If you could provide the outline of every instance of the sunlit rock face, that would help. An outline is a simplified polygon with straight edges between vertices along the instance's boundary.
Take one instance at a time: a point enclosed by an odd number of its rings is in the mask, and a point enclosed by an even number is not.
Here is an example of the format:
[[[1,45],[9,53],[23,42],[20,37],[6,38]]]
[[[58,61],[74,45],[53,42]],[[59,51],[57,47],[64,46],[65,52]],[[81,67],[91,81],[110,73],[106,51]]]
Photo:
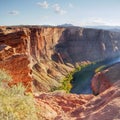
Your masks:
[[[92,90],[94,95],[97,95],[103,92],[107,89],[111,87],[112,84],[110,80],[108,80],[110,79],[105,76],[105,73],[101,73],[103,72],[99,73],[98,73],[95,75],[94,76],[92,79],[92,85],[91,83]]]
[[[31,70],[30,69],[28,66],[30,63],[28,56],[28,46],[27,48],[28,41],[28,37],[27,39],[28,33],[22,29],[22,30],[19,28],[14,28],[16,29],[10,28],[6,28],[6,26],[3,30],[1,27],[0,38],[0,69],[4,69],[11,75],[13,80],[9,83],[10,87],[12,85],[18,84],[16,83],[21,82],[26,86],[28,86],[27,89],[28,87],[27,91],[31,91],[31,80],[32,80],[30,76],[29,75]]]
[[[84,95],[68,94],[59,92],[47,93],[42,93],[36,96],[37,95],[35,95],[37,106],[41,111],[38,113],[41,120],[47,120],[48,118],[52,120],[119,120],[120,118],[120,81],[118,81],[108,89],[103,92],[97,96],[89,95]]]
[[[29,82],[33,81],[34,86],[34,90],[45,91],[51,91],[51,89],[56,87],[59,86],[59,81],[71,71],[75,68],[76,63],[78,63],[82,61],[88,61],[86,60],[93,61],[103,59],[109,57],[107,56],[112,56],[119,55],[120,53],[120,33],[101,30],[89,29],[82,28],[76,27],[71,27],[67,28],[61,27],[48,27],[28,26],[21,26],[17,27],[0,27],[0,68],[3,68],[9,71],[14,77],[15,78],[19,78],[20,81],[23,81],[23,78],[19,76],[25,74],[25,76],[29,78],[28,80]],[[13,57],[16,61],[22,62],[19,64],[23,64],[23,60],[19,60],[18,57],[19,55],[20,59],[24,56],[26,59],[24,66],[27,68],[23,69],[22,67],[18,66],[19,68],[16,68],[16,73],[21,68],[21,72],[18,74],[13,73],[11,68],[9,70],[9,66],[15,65],[11,62]],[[31,73],[30,70],[33,70],[31,75],[28,75]],[[4,64],[6,63],[6,67],[4,67],[5,65]],[[9,65],[7,61],[8,61],[9,59]],[[32,80],[31,77],[30,76],[32,76]],[[27,70],[24,69],[29,69]]]

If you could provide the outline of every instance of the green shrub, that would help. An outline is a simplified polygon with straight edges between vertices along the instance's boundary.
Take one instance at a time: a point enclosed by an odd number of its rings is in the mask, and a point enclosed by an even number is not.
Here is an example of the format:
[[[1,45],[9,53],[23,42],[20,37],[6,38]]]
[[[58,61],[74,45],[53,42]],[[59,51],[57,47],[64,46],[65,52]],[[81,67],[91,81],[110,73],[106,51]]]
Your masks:
[[[19,84],[12,87],[8,87],[6,88],[2,85],[2,81],[1,83],[0,90],[0,120],[37,120],[36,110],[35,107],[34,102],[35,104],[32,94],[25,95],[25,90],[26,90],[24,86],[23,87],[22,83]],[[7,75],[5,71],[0,70],[0,79],[1,81],[5,79],[5,80],[9,80],[11,78],[8,74]]]
[[[52,91],[57,90],[64,90],[68,93],[69,93],[72,87],[71,83],[69,82],[71,82],[73,78],[73,74],[75,74],[77,72],[82,70],[89,65],[91,64],[89,63],[83,63],[78,66],[76,67],[78,68],[76,68],[66,76],[61,80],[60,79],[61,83],[60,87],[52,89]]]
[[[61,86],[56,89],[61,90],[65,90],[68,94],[69,92],[72,87],[71,83],[70,82],[73,78],[73,73],[75,72],[73,72],[69,73],[65,78],[62,79],[64,80],[61,80]]]

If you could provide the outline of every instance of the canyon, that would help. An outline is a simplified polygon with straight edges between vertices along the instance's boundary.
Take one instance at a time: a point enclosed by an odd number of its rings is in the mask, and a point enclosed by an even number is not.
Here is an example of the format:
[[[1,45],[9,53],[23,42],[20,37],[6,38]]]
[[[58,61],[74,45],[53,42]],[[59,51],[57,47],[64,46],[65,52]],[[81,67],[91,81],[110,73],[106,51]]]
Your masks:
[[[111,112],[107,113],[108,117],[112,111],[116,110],[117,114],[116,118],[120,118],[117,105],[120,106],[119,100],[120,96],[119,87],[116,87],[119,82],[120,77],[119,73],[120,69],[120,64],[115,65],[107,70],[102,72],[102,75],[98,73],[93,78],[92,89],[93,87],[94,92],[98,91],[95,84],[101,84],[100,92],[101,94],[96,97],[92,95],[81,95],[61,93],[61,92],[52,93],[50,92],[61,85],[61,80],[68,74],[76,68],[82,63],[80,62],[88,63],[105,59],[109,57],[115,57],[116,55],[120,55],[120,33],[101,29],[99,30],[89,28],[73,27],[61,27],[39,26],[0,26],[0,68],[5,70],[12,76],[13,80],[8,84],[11,86],[21,82],[27,87],[27,91],[31,91],[36,94],[35,96],[37,103],[43,107],[42,109],[46,112],[42,119],[57,120],[61,119],[66,120],[71,118],[78,120],[99,120],[94,116],[98,116],[98,119],[104,118],[105,113],[103,112],[110,107]],[[97,114],[101,112],[101,117]],[[48,111],[44,108],[49,108],[49,111]],[[47,101],[47,99],[51,99],[51,101]],[[89,113],[93,114],[91,117]],[[113,95],[110,98],[109,95]],[[96,103],[99,106],[95,106]],[[103,108],[99,108],[100,105]],[[63,118],[62,117],[63,112],[64,113]],[[98,109],[98,111],[94,110]]]

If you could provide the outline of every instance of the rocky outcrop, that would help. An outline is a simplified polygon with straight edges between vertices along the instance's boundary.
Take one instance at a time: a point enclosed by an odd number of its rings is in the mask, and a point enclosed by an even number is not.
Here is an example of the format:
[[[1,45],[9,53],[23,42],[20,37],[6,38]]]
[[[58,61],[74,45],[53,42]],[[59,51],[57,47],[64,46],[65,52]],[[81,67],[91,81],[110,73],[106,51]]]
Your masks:
[[[92,87],[93,93],[97,95],[97,94],[101,93],[110,87],[111,87],[111,85],[120,79],[120,74],[119,76],[120,72],[119,73],[120,69],[120,64],[119,63],[102,72],[100,72],[95,75],[92,80],[92,85],[91,83]]]
[[[82,106],[81,106],[75,110],[71,113],[72,116],[78,118],[76,119],[85,120],[101,120],[99,119],[105,120],[109,120],[120,119],[120,101],[119,103],[120,97],[120,81],[117,82],[113,85],[115,86],[113,86],[105,91],[106,92],[101,93],[99,96],[95,97],[88,102],[88,103]]]
[[[11,75],[13,80],[9,83],[10,86],[18,83],[21,82],[28,88],[27,91],[31,91],[31,84],[32,78],[31,80],[30,74],[29,76],[31,70],[30,69],[28,66],[30,63],[30,61],[28,55],[28,48],[27,44],[29,39],[27,37],[28,35],[26,30],[17,28],[13,29],[13,28],[6,29],[8,28],[4,27],[1,29],[0,36],[0,69],[3,69],[7,71]]]
[[[94,95],[98,95],[98,94],[103,92],[110,87],[111,87],[112,84],[110,80],[106,77],[104,72],[100,72],[98,73],[93,77],[91,87],[92,85],[92,90],[94,94]]]
[[[9,70],[9,66],[13,66],[11,57],[12,58],[16,58],[16,64],[19,55],[20,59],[24,56],[26,59],[25,66],[27,67],[23,70],[21,70],[30,79],[27,81],[31,81],[31,79],[29,75],[30,69],[32,70],[32,80],[35,87],[34,88],[35,91],[39,90],[40,91],[50,91],[56,87],[60,85],[60,80],[65,76],[71,71],[74,69],[75,65],[76,64],[82,61],[88,61],[86,60],[92,61],[96,60],[103,59],[109,56],[119,55],[120,53],[120,38],[119,33],[115,32],[106,31],[102,30],[88,29],[76,27],[71,27],[67,28],[61,27],[46,27],[40,26],[42,27],[34,26],[21,26],[17,27],[0,27],[0,68],[3,68],[9,71],[14,77],[19,78],[20,76],[20,80],[21,82],[23,78],[18,74],[14,74],[10,68]],[[23,61],[18,60],[19,63],[23,65]],[[25,69],[29,69],[27,74]],[[5,62],[7,67],[4,67]],[[9,65],[7,62],[5,61],[9,61]],[[17,71],[19,69],[16,69],[16,73]],[[21,67],[18,68],[21,69]]]
[[[85,104],[94,97],[92,96],[94,95],[83,95],[67,94],[63,92],[59,91],[58,92],[48,93],[41,93],[41,94],[36,96],[35,94],[36,103],[37,107],[42,111],[40,112],[39,113],[39,117],[43,120],[58,120],[62,119],[65,120],[69,120],[67,119],[72,117],[69,117],[71,111],[72,113],[72,110],[74,110],[78,108],[78,106],[81,106]]]
[[[47,94],[48,93],[42,93],[38,95],[36,95],[35,94],[36,102],[37,107],[43,112],[39,112],[39,117],[43,120],[65,120],[113,120],[117,119],[116,120],[120,119],[120,81],[118,81],[111,87],[97,96],[89,95],[81,95],[69,94],[58,92],[51,93]]]
[[[32,91],[31,84],[32,86],[31,82],[32,80],[29,74],[30,74],[31,71],[30,70],[28,66],[29,62],[30,63],[27,56],[23,55],[17,55],[13,56],[9,58],[6,60],[0,62],[0,69],[3,69],[7,71],[12,77],[12,82],[11,80],[9,84],[10,86],[15,85],[19,83],[23,83],[23,85],[27,86],[27,91]]]

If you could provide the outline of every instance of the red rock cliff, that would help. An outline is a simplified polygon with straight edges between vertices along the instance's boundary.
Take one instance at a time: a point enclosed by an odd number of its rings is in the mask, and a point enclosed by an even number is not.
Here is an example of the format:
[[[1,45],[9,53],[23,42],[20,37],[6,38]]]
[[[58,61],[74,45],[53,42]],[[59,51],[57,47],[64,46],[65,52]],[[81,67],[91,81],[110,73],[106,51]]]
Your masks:
[[[28,90],[31,90],[31,78],[28,74],[30,73],[30,70],[28,66],[30,63],[29,59],[28,58],[28,46],[27,48],[28,41],[29,39],[27,38],[28,34],[27,31],[22,30],[15,28],[17,29],[9,29],[3,28],[5,29],[1,29],[0,36],[0,69],[4,69],[10,73],[8,74],[11,74],[13,81],[10,82],[10,85],[17,84],[18,82],[22,82],[25,86],[28,86]]]

